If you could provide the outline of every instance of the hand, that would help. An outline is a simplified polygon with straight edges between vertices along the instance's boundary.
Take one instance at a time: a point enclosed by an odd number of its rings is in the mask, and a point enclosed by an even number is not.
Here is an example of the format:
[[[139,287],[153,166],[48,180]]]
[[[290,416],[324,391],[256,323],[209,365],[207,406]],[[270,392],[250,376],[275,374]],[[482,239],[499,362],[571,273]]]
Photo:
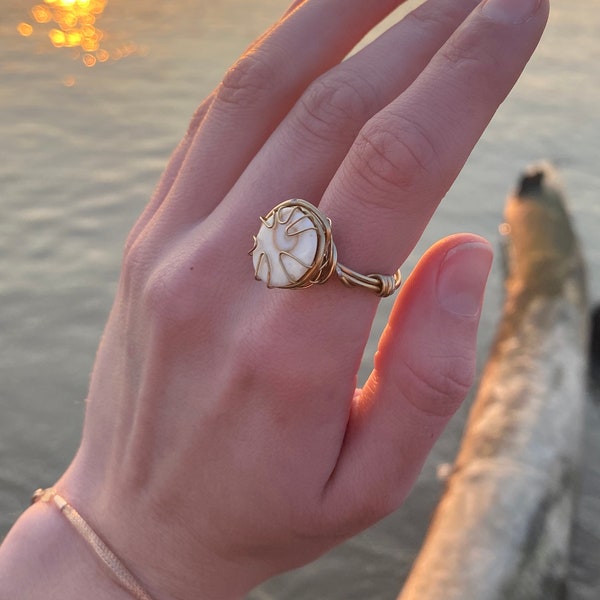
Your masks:
[[[119,290],[93,370],[82,447],[57,487],[91,523],[157,599],[237,598],[274,574],[309,561],[394,510],[409,491],[430,448],[466,394],[473,378],[476,330],[492,250],[482,238],[464,234],[441,241],[428,251],[400,292],[375,358],[375,368],[363,390],[355,390],[357,371],[378,302],[367,290],[345,288],[336,278],[306,290],[270,290],[254,280],[249,250],[262,216],[282,200],[295,197],[309,200],[331,218],[340,262],[362,273],[392,273],[405,260],[495,111],[516,80],[537,43],[547,16],[547,0],[429,0],[356,55],[340,63],[353,46],[401,1],[307,0],[295,3],[272,29],[248,50],[199,109],[165,173],[156,194],[128,238]]]

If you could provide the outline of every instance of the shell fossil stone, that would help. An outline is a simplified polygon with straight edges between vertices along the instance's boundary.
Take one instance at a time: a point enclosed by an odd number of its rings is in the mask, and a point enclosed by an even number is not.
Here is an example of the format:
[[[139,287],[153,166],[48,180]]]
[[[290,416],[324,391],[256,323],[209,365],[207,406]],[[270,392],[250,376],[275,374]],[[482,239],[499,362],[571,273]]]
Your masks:
[[[254,246],[251,251],[256,279],[264,281],[269,288],[302,288],[325,281],[335,269],[335,248],[331,239],[331,222],[313,206],[304,200],[292,199],[279,204],[265,216],[261,218],[262,225],[258,233],[254,238]]]

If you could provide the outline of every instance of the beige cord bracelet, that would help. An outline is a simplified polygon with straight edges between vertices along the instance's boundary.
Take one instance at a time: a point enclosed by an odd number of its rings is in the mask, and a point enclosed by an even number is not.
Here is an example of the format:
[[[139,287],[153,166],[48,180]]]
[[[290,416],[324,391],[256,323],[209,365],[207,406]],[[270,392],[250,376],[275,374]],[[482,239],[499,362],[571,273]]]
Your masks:
[[[70,504],[52,488],[36,490],[32,497],[32,503],[40,502],[53,503],[68,520],[75,529],[88,544],[121,585],[138,600],[152,600],[151,596],[147,593],[133,575],[83,518],[74,507]]]

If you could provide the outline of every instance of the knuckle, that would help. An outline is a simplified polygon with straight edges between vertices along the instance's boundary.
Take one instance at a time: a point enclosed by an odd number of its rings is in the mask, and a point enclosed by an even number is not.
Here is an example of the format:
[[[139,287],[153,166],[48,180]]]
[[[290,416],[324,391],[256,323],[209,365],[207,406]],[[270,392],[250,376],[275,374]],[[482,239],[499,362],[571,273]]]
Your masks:
[[[489,50],[489,45],[483,42],[481,32],[467,32],[462,36],[456,36],[448,41],[440,50],[440,56],[450,67],[455,79],[458,73],[467,72],[470,79],[477,73],[491,74],[494,76],[484,78],[492,88],[498,74],[504,70],[499,56]],[[480,85],[477,90],[481,93],[485,93],[489,87]]]
[[[217,93],[216,104],[233,105],[237,107],[246,107],[255,105],[258,98],[262,97],[275,86],[277,77],[274,69],[260,49],[255,49],[242,57],[228,70],[223,79]]]
[[[255,322],[248,321],[236,327],[225,358],[227,378],[232,390],[242,389],[252,393],[264,385],[263,378],[266,365],[272,365],[272,357],[269,353],[269,347],[264,335],[258,336],[255,331]],[[273,378],[277,376],[277,370],[273,368]],[[228,391],[227,395],[234,397],[234,393]]]
[[[201,274],[207,272],[215,255],[207,242],[200,253],[197,247],[191,248],[188,254],[182,255],[177,251],[165,253],[157,263],[146,269],[143,278],[137,285],[137,291],[141,307],[154,327],[166,329],[195,331],[201,328],[204,332],[208,328],[214,311],[212,310],[216,290],[208,288],[212,284],[202,278]]]
[[[456,28],[456,24],[464,19],[464,9],[458,4],[445,7],[445,11],[440,11],[437,6],[424,3],[419,6],[405,16],[404,20],[411,25],[411,29],[421,32],[425,35],[441,31],[445,32],[454,31]]]
[[[371,187],[386,192],[400,188],[410,192],[427,181],[430,185],[432,180],[439,177],[440,162],[435,145],[425,128],[403,117],[394,117],[394,122],[370,122],[358,136],[354,151],[351,156],[354,163],[353,170]]]
[[[147,272],[150,268],[151,260],[151,252],[142,235],[134,235],[133,231],[129,235],[125,245],[122,262],[122,278],[128,287],[139,287],[140,283],[144,280]]]
[[[451,64],[455,69],[468,68],[479,64],[481,59],[478,57],[473,56],[473,54],[463,47],[463,45],[457,42],[448,42],[447,46],[442,48],[440,52],[441,57],[447,62]]]
[[[184,143],[193,139],[200,126],[206,115],[209,109],[212,104],[213,99],[212,94],[210,97],[199,106],[198,106],[193,115],[187,128],[183,142]]]
[[[458,408],[470,390],[474,376],[474,361],[463,356],[449,356],[436,359],[435,364],[429,365],[427,371],[413,363],[406,362],[398,380],[398,385],[407,399],[417,410],[428,415],[439,417],[450,417]]]
[[[336,76],[328,75],[315,81],[300,98],[298,108],[295,112],[296,123],[308,134],[309,138],[315,138],[331,142],[332,137],[338,139],[342,137],[350,141],[355,138],[357,125],[367,118],[375,103],[375,91],[363,82],[359,84],[354,78],[346,76]]]
[[[243,382],[242,389],[262,389],[265,394],[274,398],[282,394],[287,394],[290,389],[299,389],[306,380],[303,366],[293,359],[288,351],[276,351],[283,346],[273,342],[277,335],[265,336],[264,332],[269,325],[269,320],[258,318],[244,327],[238,327],[229,355],[232,362],[229,370],[236,375],[232,378]],[[278,307],[273,305],[268,313],[274,317],[273,321],[277,323],[278,313]],[[265,366],[268,365],[268,378],[264,381]]]
[[[152,272],[143,287],[141,303],[144,309],[151,317],[153,324],[161,326],[174,326],[189,323],[191,319],[196,317],[198,308],[195,306],[192,298],[183,282],[183,278],[180,273],[172,273],[167,269],[160,267]]]

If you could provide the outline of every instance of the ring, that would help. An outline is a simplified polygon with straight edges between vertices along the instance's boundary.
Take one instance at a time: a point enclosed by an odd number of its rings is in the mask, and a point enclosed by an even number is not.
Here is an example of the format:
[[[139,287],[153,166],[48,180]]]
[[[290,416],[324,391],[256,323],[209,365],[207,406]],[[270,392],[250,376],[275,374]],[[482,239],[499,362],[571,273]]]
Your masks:
[[[252,255],[256,279],[265,282],[268,288],[301,289],[324,283],[335,273],[347,287],[362,287],[372,291],[381,297],[391,296],[401,285],[401,274],[399,270],[392,275],[373,274],[362,275],[337,262],[337,251],[332,238],[331,221],[313,205],[303,199],[291,199],[277,205],[264,217],[260,218],[262,225],[258,233],[254,238],[254,246],[248,254]]]

